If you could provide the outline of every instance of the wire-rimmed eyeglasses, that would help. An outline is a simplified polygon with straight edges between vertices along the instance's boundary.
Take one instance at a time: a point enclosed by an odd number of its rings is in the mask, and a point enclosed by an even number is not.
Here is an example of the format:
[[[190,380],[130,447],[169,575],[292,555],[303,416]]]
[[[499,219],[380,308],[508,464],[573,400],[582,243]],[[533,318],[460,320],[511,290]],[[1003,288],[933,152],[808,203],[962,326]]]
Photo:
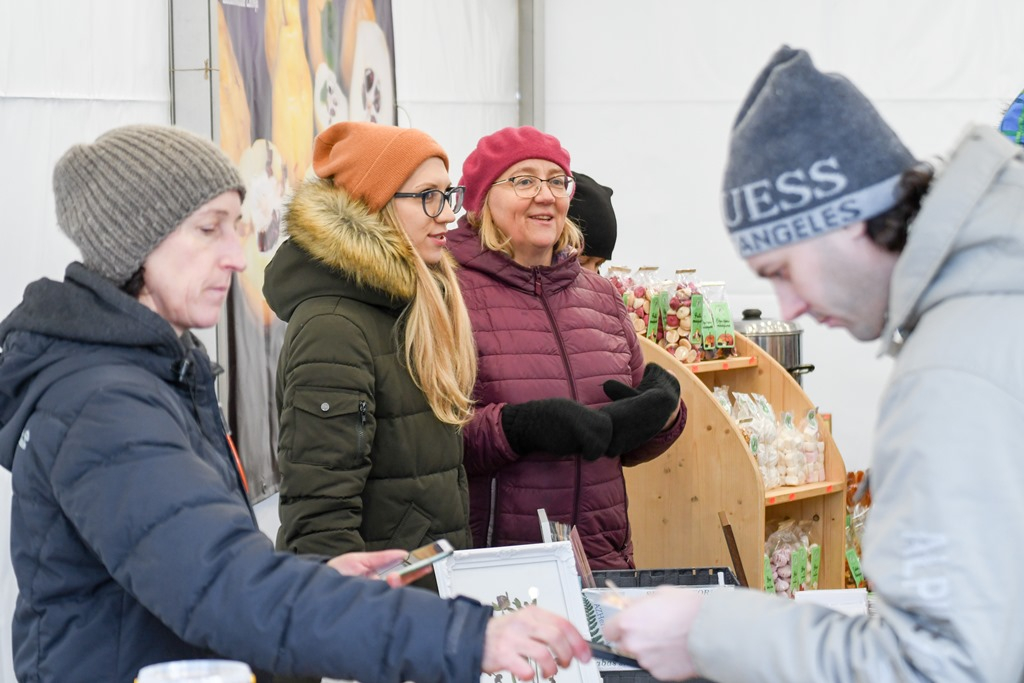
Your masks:
[[[563,198],[571,196],[575,183],[574,177],[567,175],[562,175],[547,179],[543,179],[532,175],[519,175],[496,181],[493,185],[505,183],[510,183],[516,194],[522,198],[532,198],[538,195],[543,184],[546,183],[553,196],[557,198]]]
[[[430,189],[415,193],[409,192],[396,192],[393,196],[397,198],[421,198],[423,212],[430,218],[435,218],[442,213],[446,202],[450,205],[454,213],[458,213],[462,207],[465,191],[465,186],[455,186],[445,191]]]

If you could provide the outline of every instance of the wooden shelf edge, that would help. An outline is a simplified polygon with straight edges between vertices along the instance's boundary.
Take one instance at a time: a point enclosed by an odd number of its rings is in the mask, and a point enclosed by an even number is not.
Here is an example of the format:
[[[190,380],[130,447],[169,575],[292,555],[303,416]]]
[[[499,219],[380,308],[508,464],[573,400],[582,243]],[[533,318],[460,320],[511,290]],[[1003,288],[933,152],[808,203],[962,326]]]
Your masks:
[[[826,481],[794,486],[787,486],[766,490],[764,496],[766,506],[778,505],[794,501],[830,494],[841,494],[845,492],[845,481]]]
[[[758,359],[753,356],[734,356],[729,358],[693,363],[683,363],[684,367],[697,374],[711,372],[716,372],[726,370],[742,369],[756,367],[758,363]]]

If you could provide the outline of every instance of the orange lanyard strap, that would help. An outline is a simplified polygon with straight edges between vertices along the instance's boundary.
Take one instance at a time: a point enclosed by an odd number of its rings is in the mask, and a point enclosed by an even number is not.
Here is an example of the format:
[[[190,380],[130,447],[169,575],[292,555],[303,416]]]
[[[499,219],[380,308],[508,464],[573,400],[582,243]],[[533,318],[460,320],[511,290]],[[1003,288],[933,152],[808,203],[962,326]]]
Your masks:
[[[249,494],[249,488],[247,480],[247,477],[234,442],[230,434],[226,434],[226,438],[237,469],[242,481],[243,487],[247,495]]]

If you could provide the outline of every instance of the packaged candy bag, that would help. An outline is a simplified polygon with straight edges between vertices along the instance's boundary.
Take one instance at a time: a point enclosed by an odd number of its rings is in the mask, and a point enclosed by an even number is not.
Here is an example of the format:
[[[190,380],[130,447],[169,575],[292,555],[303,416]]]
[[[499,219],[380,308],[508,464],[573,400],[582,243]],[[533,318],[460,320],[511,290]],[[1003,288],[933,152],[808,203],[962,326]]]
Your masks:
[[[845,533],[846,537],[845,588],[856,588],[868,586],[860,564],[862,538],[866,519],[871,503],[871,498],[865,471],[847,472],[847,509]]]
[[[825,481],[824,453],[825,447],[818,424],[817,415],[817,407],[809,410],[802,424],[801,433],[803,440],[799,447],[807,462],[807,481],[813,483]]]
[[[638,336],[647,336],[647,331],[650,323],[651,313],[651,301],[648,289],[652,282],[656,280],[658,267],[646,266],[638,269],[631,277],[631,285],[624,290],[623,298],[629,317]]]
[[[765,550],[766,556],[765,585],[768,586],[769,572],[774,593],[792,598],[795,592],[816,588],[820,563],[820,547],[810,542],[809,533],[810,523],[804,522],[798,523],[794,520],[786,520],[779,523],[778,528],[766,539]]]
[[[733,415],[733,407],[729,398],[729,387],[725,385],[721,385],[713,388],[712,392],[715,399],[728,415]]]
[[[690,339],[693,346],[703,348],[705,359],[723,358],[735,354],[735,335],[731,314],[725,293],[725,284],[721,282],[703,282],[699,292],[692,297],[693,323]]]
[[[675,273],[672,289],[668,302],[668,308],[666,320],[666,349],[682,362],[690,363],[704,360],[703,349],[692,344],[691,335],[693,327],[692,299],[699,291],[696,269],[677,269]]]
[[[634,284],[632,275],[632,271],[628,266],[616,265],[608,266],[606,278],[613,286],[621,298],[628,289],[631,290]]]
[[[752,394],[734,393],[735,402],[733,416],[736,420],[756,459],[761,473],[763,485],[766,490],[782,486],[782,473],[775,444],[777,428],[770,405],[766,411],[760,404],[768,405],[763,396]]]
[[[754,402],[748,394],[737,392],[733,392],[733,397],[734,401],[732,411],[732,416],[739,426],[741,433],[748,445],[753,434],[758,433],[758,426],[757,421],[759,417],[759,411]]]
[[[782,423],[775,443],[779,458],[782,474],[783,485],[793,486],[807,483],[807,460],[802,447],[805,441],[804,436],[794,425],[792,413],[787,411],[782,414]]]
[[[762,443],[758,457],[758,462],[766,490],[782,486],[782,469],[775,443],[777,438],[778,426],[773,409],[764,396],[754,393],[751,397],[755,405],[759,410],[759,432],[761,436]]]

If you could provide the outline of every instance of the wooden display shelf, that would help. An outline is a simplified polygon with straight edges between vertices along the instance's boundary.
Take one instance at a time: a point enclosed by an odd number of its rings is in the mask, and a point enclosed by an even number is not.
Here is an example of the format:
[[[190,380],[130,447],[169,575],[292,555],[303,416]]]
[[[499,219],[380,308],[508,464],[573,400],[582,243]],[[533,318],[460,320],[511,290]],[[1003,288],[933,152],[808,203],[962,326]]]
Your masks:
[[[765,491],[759,469],[734,420],[714,398],[713,388],[727,385],[731,391],[764,394],[776,412],[791,411],[799,418],[814,406],[800,386],[777,361],[740,333],[736,335],[738,357],[685,365],[653,342],[640,338],[646,362],[655,362],[670,371],[680,382],[681,396],[688,408],[688,421],[682,436],[659,458],[625,471],[635,558],[638,568],[670,568],[732,565],[718,512],[725,511],[735,533],[738,552],[751,587],[762,588],[762,568],[766,530],[784,519],[809,520],[811,540],[822,547],[819,588],[842,588],[845,535],[845,466],[830,433],[823,431],[826,482]]]

